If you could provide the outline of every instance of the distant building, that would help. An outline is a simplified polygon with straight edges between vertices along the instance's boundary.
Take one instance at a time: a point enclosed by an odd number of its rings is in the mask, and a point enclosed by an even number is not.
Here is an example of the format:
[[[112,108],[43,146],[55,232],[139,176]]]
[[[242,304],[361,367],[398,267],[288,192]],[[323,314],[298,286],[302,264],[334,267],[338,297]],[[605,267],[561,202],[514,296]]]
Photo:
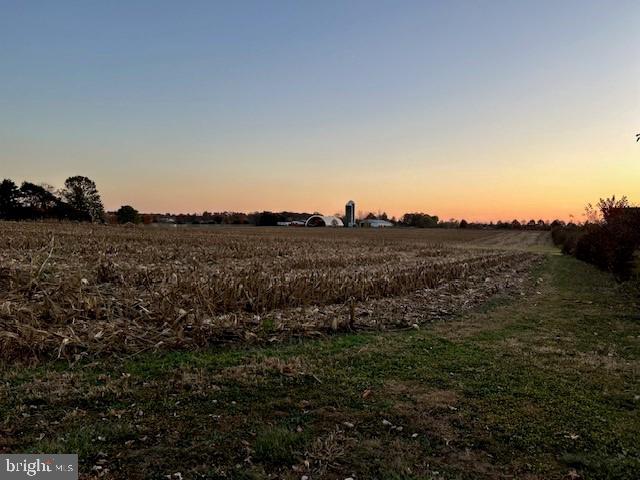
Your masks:
[[[360,222],[360,226],[366,228],[385,228],[394,227],[394,224],[390,222],[385,220],[373,219],[365,219]]]
[[[344,225],[341,219],[334,216],[330,216],[314,215],[309,217],[305,223],[305,226],[310,227],[343,227]]]
[[[356,224],[355,215],[355,205],[354,201],[350,200],[351,201],[348,201],[345,207],[345,226],[348,227],[354,227],[358,224]]]
[[[292,220],[294,221],[289,221],[277,222],[277,226],[300,227],[301,227],[305,226],[306,222],[304,221]]]

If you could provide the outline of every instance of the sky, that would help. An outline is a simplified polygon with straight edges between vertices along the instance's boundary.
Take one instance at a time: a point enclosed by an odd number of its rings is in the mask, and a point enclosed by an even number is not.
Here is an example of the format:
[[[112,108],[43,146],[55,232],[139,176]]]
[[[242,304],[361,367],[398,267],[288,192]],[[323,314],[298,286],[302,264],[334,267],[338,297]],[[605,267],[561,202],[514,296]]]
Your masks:
[[[107,210],[127,203],[144,212],[175,212],[285,210],[331,213],[343,211],[346,200],[354,199],[359,211],[386,211],[390,216],[415,211],[468,220],[581,218],[585,204],[616,193],[640,203],[640,144],[634,141],[640,130],[640,1],[426,1],[170,1],[0,1],[0,176],[61,186],[67,176],[80,174],[95,179]]]

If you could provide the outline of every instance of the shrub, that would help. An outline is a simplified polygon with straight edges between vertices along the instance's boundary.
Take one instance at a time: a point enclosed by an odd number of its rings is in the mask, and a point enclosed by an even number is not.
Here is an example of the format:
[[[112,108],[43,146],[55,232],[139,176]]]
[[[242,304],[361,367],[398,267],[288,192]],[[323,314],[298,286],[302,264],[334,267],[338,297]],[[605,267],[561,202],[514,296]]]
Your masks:
[[[555,244],[560,247],[564,254],[574,255],[579,259],[595,265],[599,268],[613,273],[618,280],[625,280],[630,278],[634,267],[634,256],[640,245],[640,209],[630,207],[625,197],[617,201],[613,198],[602,200],[598,203],[599,212],[589,205],[587,211],[592,222],[580,227],[570,224],[565,227],[557,225],[552,230],[552,238]]]
[[[578,228],[574,225],[573,227],[567,226],[555,226],[551,231],[552,239],[555,245],[561,248],[562,253],[568,255],[574,255],[576,250],[577,244],[579,240],[584,234],[584,230]]]

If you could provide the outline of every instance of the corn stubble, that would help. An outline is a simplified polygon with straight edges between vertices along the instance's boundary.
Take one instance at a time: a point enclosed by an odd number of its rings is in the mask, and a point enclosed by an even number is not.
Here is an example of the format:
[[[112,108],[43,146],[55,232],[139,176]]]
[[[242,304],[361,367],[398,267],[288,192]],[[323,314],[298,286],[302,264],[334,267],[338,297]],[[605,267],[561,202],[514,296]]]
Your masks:
[[[411,327],[455,312],[522,283],[522,274],[537,257],[528,253],[467,247],[476,240],[482,240],[484,232],[394,230],[383,232],[320,229],[190,228],[125,228],[67,224],[35,224],[0,222],[0,359],[35,362],[46,359],[65,358],[72,362],[85,357],[132,355],[149,350],[173,348],[194,348],[227,341],[277,340],[294,335],[321,335],[335,330],[383,329]]]

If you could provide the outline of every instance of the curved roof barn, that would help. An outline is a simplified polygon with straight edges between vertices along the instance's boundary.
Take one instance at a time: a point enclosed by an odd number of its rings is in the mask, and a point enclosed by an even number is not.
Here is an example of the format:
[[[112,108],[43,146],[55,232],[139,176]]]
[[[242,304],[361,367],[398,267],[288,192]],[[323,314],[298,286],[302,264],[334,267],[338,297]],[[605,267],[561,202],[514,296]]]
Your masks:
[[[305,223],[305,226],[310,227],[344,227],[342,220],[340,218],[333,216],[328,216],[314,215],[309,217]]]

